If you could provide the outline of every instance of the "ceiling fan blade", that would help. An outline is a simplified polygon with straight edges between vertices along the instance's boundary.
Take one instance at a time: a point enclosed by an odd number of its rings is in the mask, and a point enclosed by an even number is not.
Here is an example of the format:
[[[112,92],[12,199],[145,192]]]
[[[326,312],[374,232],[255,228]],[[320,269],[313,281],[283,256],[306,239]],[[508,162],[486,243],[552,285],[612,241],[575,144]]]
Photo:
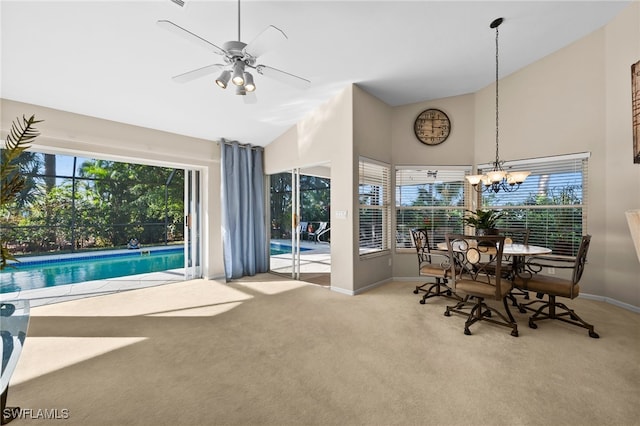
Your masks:
[[[270,25],[251,41],[243,50],[250,55],[257,58],[266,52],[275,48],[288,39],[285,33],[281,30],[274,26]]]
[[[310,81],[304,78],[264,65],[257,65],[255,68],[258,73],[260,74],[274,79],[293,86],[295,87],[304,89],[309,87],[311,83]]]
[[[223,69],[226,66],[223,64],[213,64],[178,75],[171,78],[176,82],[181,83],[189,82],[196,79],[216,72]]]
[[[180,36],[188,39],[197,43],[206,49],[216,54],[222,55],[226,54],[225,50],[215,45],[195,34],[181,27],[170,21],[166,20],[158,20],[157,24],[163,28]]]

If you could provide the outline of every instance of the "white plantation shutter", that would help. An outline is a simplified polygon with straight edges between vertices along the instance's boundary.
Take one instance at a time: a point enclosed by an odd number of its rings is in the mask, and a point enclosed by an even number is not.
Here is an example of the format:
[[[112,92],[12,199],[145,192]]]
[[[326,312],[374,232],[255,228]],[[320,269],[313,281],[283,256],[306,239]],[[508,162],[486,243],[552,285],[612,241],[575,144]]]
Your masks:
[[[359,163],[359,251],[361,255],[379,252],[390,249],[390,165],[361,157]]]

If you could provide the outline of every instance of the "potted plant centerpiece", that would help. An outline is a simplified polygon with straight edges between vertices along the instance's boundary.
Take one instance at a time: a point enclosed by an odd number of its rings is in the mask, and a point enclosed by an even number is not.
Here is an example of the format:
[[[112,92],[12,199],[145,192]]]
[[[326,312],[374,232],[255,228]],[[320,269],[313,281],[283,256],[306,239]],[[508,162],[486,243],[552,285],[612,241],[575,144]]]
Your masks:
[[[487,210],[478,210],[474,212],[467,210],[468,215],[462,219],[465,226],[475,227],[477,235],[489,235],[496,234],[496,223],[504,214],[503,212],[495,210],[489,209]]]

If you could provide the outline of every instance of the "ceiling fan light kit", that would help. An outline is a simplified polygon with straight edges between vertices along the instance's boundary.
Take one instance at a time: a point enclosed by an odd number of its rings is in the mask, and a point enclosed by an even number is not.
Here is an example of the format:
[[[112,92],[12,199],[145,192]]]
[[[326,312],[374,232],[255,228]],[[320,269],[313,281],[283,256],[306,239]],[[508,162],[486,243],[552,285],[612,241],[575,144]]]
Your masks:
[[[231,72],[228,70],[224,70],[216,80],[216,84],[223,89],[225,89],[226,88],[231,77]]]
[[[238,40],[225,42],[222,48],[183,28],[168,20],[157,20],[158,25],[198,44],[213,53],[223,56],[224,64],[213,64],[172,77],[174,81],[184,83],[220,71],[220,75],[215,81],[220,88],[225,90],[230,80],[237,86],[236,94],[243,96],[256,90],[253,76],[246,68],[253,69],[259,74],[263,75],[296,87],[306,88],[311,83],[307,79],[261,64],[257,64],[257,58],[265,52],[269,50],[279,43],[287,40],[287,36],[282,30],[270,25],[257,36],[254,40],[247,44],[240,41],[240,0],[238,0]]]
[[[245,63],[241,60],[236,60],[236,61],[233,68],[234,70],[233,74],[232,81],[236,86],[243,86],[244,84],[244,78],[243,74],[244,74]]]
[[[255,91],[256,87],[254,83],[252,74],[248,72],[244,72],[244,87],[247,92],[251,92]]]

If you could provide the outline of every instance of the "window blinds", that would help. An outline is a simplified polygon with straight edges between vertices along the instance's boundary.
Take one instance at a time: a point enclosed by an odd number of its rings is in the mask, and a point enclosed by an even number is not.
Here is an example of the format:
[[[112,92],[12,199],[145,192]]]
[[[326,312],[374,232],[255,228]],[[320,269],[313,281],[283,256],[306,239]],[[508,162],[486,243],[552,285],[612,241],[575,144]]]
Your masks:
[[[505,163],[505,170],[528,170],[532,173],[516,192],[482,193],[482,208],[491,208],[503,210],[506,214],[497,225],[501,227],[526,227],[531,229],[529,243],[552,248],[554,254],[575,256],[583,234],[586,234],[587,212],[588,153],[563,156],[550,157],[511,163]],[[491,167],[486,165],[485,171]],[[484,170],[479,168],[480,173]]]
[[[465,176],[471,172],[471,166],[454,166],[442,167],[416,166],[412,167],[396,167],[396,248],[413,247],[410,231],[413,228],[425,228],[428,232],[430,245],[434,248],[437,243],[445,241],[445,233],[462,232],[462,224],[461,219],[464,214],[466,197],[465,188]]]
[[[389,237],[390,221],[390,166],[386,164],[360,157],[359,167],[359,254],[364,255],[390,249]]]

